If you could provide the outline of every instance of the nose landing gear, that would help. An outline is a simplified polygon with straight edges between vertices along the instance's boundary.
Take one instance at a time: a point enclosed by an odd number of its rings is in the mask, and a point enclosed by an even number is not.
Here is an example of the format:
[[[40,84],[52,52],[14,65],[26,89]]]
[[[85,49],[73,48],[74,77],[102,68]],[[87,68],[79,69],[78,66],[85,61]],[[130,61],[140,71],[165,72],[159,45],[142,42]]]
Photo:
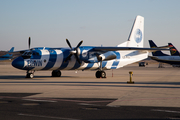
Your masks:
[[[27,71],[26,78],[33,78],[34,76],[34,72],[36,71],[31,72]]]

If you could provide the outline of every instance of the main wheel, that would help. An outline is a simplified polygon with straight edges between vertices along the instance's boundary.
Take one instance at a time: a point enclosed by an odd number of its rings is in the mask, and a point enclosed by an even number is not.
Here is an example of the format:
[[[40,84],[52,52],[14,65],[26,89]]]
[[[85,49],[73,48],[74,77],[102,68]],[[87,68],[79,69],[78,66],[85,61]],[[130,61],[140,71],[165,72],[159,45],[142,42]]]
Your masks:
[[[97,71],[96,74],[96,78],[106,78],[106,73],[103,71]]]
[[[101,76],[101,71],[97,71],[96,74],[96,78],[100,78]]]
[[[103,71],[101,71],[101,76],[102,78],[106,78],[106,73]]]
[[[61,72],[58,70],[53,70],[52,73],[52,77],[60,77],[61,76]]]

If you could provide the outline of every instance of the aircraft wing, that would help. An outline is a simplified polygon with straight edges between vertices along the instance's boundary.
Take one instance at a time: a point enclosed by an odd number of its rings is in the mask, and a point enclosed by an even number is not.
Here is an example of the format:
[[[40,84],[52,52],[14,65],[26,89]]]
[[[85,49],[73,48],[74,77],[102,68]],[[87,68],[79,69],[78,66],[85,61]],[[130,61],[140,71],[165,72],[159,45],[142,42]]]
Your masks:
[[[31,48],[30,50],[28,49],[16,51],[10,52],[8,53],[15,54],[23,54],[25,52],[32,50],[41,50],[45,49],[50,50],[61,50],[63,48],[51,48],[41,47],[37,48],[39,47],[35,48]],[[68,47],[67,49],[69,49]]]
[[[171,47],[167,45],[165,46],[160,46],[156,48],[169,48]]]
[[[22,54],[27,51],[30,51],[28,50],[19,50],[21,51],[16,51],[10,52],[8,53],[15,54]]]
[[[132,50],[145,51],[152,52],[162,50],[168,50],[169,52],[169,49],[154,48],[145,48],[131,47],[94,47],[93,50],[96,51],[117,51],[128,50]]]

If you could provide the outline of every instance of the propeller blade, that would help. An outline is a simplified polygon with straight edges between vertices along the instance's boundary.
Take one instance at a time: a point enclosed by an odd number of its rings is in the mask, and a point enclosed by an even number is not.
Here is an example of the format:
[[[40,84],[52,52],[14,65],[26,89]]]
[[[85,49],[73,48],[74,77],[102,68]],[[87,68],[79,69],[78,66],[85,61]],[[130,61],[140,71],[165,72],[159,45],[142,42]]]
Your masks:
[[[80,41],[78,45],[77,44],[76,48],[80,47],[80,46],[83,42],[84,41]]]
[[[30,51],[31,38],[29,36],[28,45]]]
[[[72,49],[71,45],[68,39],[66,39],[66,41],[70,48]]]
[[[76,58],[76,59],[81,66],[81,63],[77,55],[78,54],[74,54]]]
[[[70,54],[65,60],[64,62],[66,63],[69,59],[70,61],[70,59],[73,54]]]

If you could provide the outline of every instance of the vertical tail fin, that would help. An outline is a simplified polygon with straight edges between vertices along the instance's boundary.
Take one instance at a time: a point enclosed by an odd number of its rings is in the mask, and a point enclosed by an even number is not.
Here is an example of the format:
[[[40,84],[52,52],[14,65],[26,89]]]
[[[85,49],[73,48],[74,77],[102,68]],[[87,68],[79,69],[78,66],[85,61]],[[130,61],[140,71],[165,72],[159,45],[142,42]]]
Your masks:
[[[155,56],[170,56],[166,54],[165,54],[160,51],[159,51],[152,52],[152,55]],[[149,44],[151,48],[156,48],[158,46],[151,40],[149,40]]]
[[[143,47],[144,37],[144,17],[140,16],[137,16],[132,27],[128,40],[127,45],[127,47]]]
[[[170,52],[171,56],[179,56],[180,54],[178,50],[171,44],[173,43],[168,43],[168,45],[170,48]]]
[[[14,51],[14,47],[13,47],[7,52],[9,53]]]

